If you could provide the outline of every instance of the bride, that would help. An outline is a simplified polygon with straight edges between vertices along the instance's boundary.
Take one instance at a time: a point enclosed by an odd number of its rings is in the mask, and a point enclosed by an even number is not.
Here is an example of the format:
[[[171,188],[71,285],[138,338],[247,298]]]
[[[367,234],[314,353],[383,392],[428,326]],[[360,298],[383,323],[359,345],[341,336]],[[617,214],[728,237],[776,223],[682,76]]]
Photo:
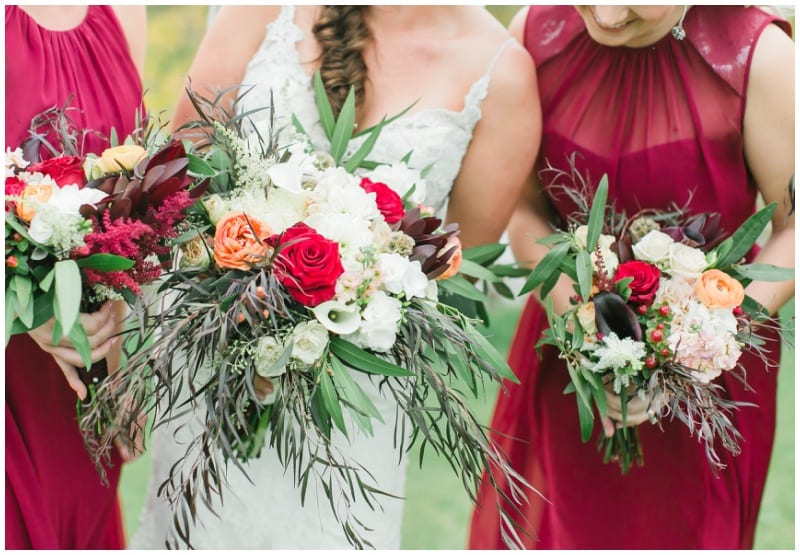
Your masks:
[[[240,112],[268,106],[273,97],[277,127],[287,129],[293,112],[321,150],[327,146],[314,102],[311,75],[319,69],[336,114],[351,86],[355,86],[357,97],[356,127],[365,129],[417,102],[408,113],[383,129],[370,158],[386,163],[398,162],[413,149],[408,165],[418,170],[433,165],[426,177],[425,203],[461,226],[460,238],[465,248],[498,240],[534,163],[540,136],[540,115],[534,67],[529,56],[484,9],[474,6],[224,6],[202,43],[189,74],[194,89],[205,95],[238,84],[253,88],[239,100]],[[246,464],[246,476],[232,464],[227,467],[227,485],[215,514],[198,506],[198,522],[190,532],[194,548],[351,548],[323,492],[310,483],[303,506],[291,472],[285,472],[273,451],[266,446],[259,457]],[[366,529],[365,539],[379,549],[399,549],[406,458],[394,441],[397,402],[382,396],[377,386],[362,374],[360,383],[382,414],[385,424],[375,424],[373,436],[333,433],[333,443],[347,456],[363,465],[371,473],[377,488],[395,496],[379,498],[380,508],[359,502],[349,508]],[[188,429],[186,421],[156,428],[151,439],[152,467],[146,505],[130,548],[163,548],[167,539],[173,539],[171,508],[156,492],[176,460],[184,453]],[[197,117],[189,100],[184,95],[177,106],[173,129]],[[266,110],[253,114],[253,126],[262,132],[268,124]],[[196,414],[188,424],[198,431],[201,421]]]

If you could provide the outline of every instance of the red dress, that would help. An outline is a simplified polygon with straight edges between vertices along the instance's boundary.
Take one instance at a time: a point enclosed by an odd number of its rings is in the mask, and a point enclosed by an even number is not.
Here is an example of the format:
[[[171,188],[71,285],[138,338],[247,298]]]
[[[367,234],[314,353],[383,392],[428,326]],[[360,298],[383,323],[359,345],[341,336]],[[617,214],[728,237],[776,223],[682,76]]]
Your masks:
[[[744,161],[742,127],[749,66],[754,46],[762,30],[777,19],[756,8],[696,6],[689,10],[684,21],[686,40],[677,42],[670,34],[652,46],[637,49],[605,47],[591,40],[577,12],[571,6],[532,7],[525,28],[525,46],[536,62],[543,115],[543,138],[538,164],[543,185],[572,184],[568,174],[541,170],[549,166],[569,173],[568,157],[574,153],[577,170],[595,186],[603,174],[609,174],[609,198],[630,214],[642,207],[666,208],[671,201],[682,207],[693,192],[691,211],[720,211],[723,226],[730,234],[754,211],[757,190]],[[694,549],[751,548],[774,436],[777,365],[780,351],[777,339],[771,340],[773,368],[752,355],[743,358],[752,392],[747,392],[733,377],[721,377],[730,398],[757,403],[758,408],[741,408],[735,415],[735,425],[744,437],[741,454],[735,458],[719,447],[727,468],[714,478],[701,445],[679,421],[665,422],[662,430],[648,423],[639,427],[645,465],[622,476],[616,464],[604,464],[595,444],[601,427],[597,421],[592,439],[584,445],[580,439],[576,395],[563,395],[569,376],[553,347],[544,348],[539,358],[533,348],[547,324],[543,308],[531,297],[522,315],[508,360],[522,384],[508,384],[510,395],[500,394],[491,425],[495,439],[506,450],[515,469],[540,490],[548,502],[532,494],[524,510],[529,536],[523,536],[527,547],[543,549]],[[479,494],[480,508],[474,512],[468,547],[475,549],[503,549],[494,492],[484,485]],[[562,217],[576,208],[562,195],[549,191],[554,207]]]
[[[116,490],[121,461],[115,452],[108,473],[111,486],[103,486],[83,444],[75,416],[76,397],[51,356],[40,349],[27,334],[13,336],[6,350],[5,390],[6,394],[5,423],[5,548],[10,549],[120,549],[124,547],[124,534]],[[6,57],[5,144],[13,149],[24,140],[32,117],[50,107],[63,105],[71,94],[75,96],[72,105],[81,108],[82,112],[73,111],[72,117],[79,126],[94,129],[107,136],[113,126],[121,138],[134,130],[134,111],[141,105],[142,87],[122,30],[112,9],[106,6],[90,6],[83,22],[68,31],[51,31],[40,26],[17,6],[6,6],[5,47]],[[88,137],[84,152],[100,152],[109,145],[98,136]]]

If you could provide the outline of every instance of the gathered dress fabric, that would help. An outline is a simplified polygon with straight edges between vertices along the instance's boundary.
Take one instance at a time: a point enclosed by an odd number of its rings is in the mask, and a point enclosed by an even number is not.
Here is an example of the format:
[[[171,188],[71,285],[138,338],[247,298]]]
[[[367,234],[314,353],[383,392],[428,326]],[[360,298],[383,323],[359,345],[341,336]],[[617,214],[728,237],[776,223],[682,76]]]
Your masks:
[[[789,34],[789,24],[755,7],[693,6],[683,21],[687,38],[680,42],[670,34],[651,46],[636,48],[602,46],[590,38],[577,11],[571,6],[531,7],[526,23],[524,41],[537,66],[543,117],[543,139],[537,165],[541,182],[562,222],[577,209],[562,188],[579,187],[585,180],[589,200],[604,173],[609,177],[609,201],[630,215],[642,208],[668,209],[671,205],[688,206],[690,213],[720,212],[722,229],[731,234],[756,208],[757,189],[744,158],[742,127],[750,65],[758,37],[768,25],[776,23]],[[555,348],[546,345],[538,356],[534,347],[548,325],[544,308],[531,297],[523,312],[508,359],[521,384],[507,384],[509,394],[500,393],[491,424],[494,438],[507,452],[513,467],[541,492],[542,498],[532,493],[524,509],[525,545],[532,549],[751,549],[774,437],[776,386],[780,347],[776,333],[768,334],[769,364],[748,351],[741,358],[750,390],[726,372],[719,379],[729,399],[757,404],[737,410],[731,420],[742,435],[740,455],[735,456],[716,446],[726,468],[715,478],[702,445],[679,420],[665,420],[662,427],[646,423],[638,427],[645,463],[622,476],[617,463],[604,464],[595,444],[602,429],[597,419],[591,440],[581,443],[576,396],[562,393],[570,381],[566,367]],[[484,484],[479,493],[480,506],[473,515],[468,545],[473,549],[503,549],[495,492]]]
[[[10,549],[121,549],[124,545],[124,534],[116,489],[119,478],[121,460],[115,451],[107,469],[109,484],[104,486],[85,448],[76,419],[76,395],[70,388],[55,361],[26,334],[12,336],[6,349],[5,392],[5,548]],[[44,28],[17,6],[5,6],[5,146],[13,150],[27,138],[31,119],[46,109],[63,106],[72,96],[70,116],[80,128],[92,129],[98,133],[87,136],[82,152],[100,153],[107,146],[112,127],[121,139],[134,130],[135,111],[141,107],[142,86],[121,27],[112,9],[107,6],[90,6],[83,21],[71,30],[57,31]],[[42,150],[42,158],[49,158],[50,154]]]

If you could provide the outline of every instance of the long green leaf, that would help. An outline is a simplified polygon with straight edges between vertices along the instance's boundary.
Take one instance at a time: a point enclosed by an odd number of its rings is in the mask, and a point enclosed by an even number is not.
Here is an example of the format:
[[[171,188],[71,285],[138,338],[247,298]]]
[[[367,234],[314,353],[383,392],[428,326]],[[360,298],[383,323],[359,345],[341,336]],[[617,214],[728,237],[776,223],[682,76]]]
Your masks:
[[[337,165],[341,162],[342,158],[346,152],[347,146],[352,136],[355,122],[355,93],[354,88],[351,88],[345,100],[336,123],[331,140],[331,155]]]
[[[581,431],[581,439],[584,443],[588,442],[591,437],[594,417],[591,409],[586,408],[585,404],[581,400],[580,398],[577,398],[577,402],[579,415],[579,419]]]
[[[587,234],[587,250],[591,252],[595,247],[601,233],[604,221],[606,204],[608,195],[608,178],[606,174],[601,179],[593,199],[587,224],[588,229]]]
[[[551,249],[534,268],[520,292],[520,294],[524,294],[533,290],[549,278],[552,274],[558,270],[563,258],[569,250],[569,243],[561,243]]]
[[[77,320],[71,328],[68,334],[67,334],[81,358],[86,368],[89,369],[92,363],[91,358],[91,349],[87,335],[79,319]]]
[[[580,248],[577,254],[576,261],[575,260],[577,279],[581,298],[585,301],[589,299],[592,283],[593,267],[589,252]]]
[[[478,279],[484,280],[488,282],[496,282],[500,280],[490,269],[466,259],[462,259],[459,269],[459,273]]]
[[[102,253],[98,253],[77,260],[77,264],[79,268],[88,268],[103,272],[108,272],[126,270],[134,267],[134,261],[123,256]]]
[[[513,372],[505,359],[489,341],[470,323],[466,321],[464,321],[465,329],[472,342],[472,346],[479,355],[484,359],[488,361],[501,378],[508,380],[514,383],[520,383],[519,380]]]
[[[13,335],[26,332],[36,328],[46,323],[49,319],[53,317],[54,291],[50,290],[43,295],[33,296],[34,313],[33,324],[29,327],[25,326],[19,319],[6,320],[7,325],[12,324],[10,334]],[[14,295],[14,303],[12,306],[16,307],[16,296]],[[6,311],[8,311],[8,302]]]
[[[333,112],[319,70],[313,76],[315,98],[319,114],[321,124],[329,141],[332,140],[335,123]]]
[[[191,173],[196,175],[203,176],[212,177],[216,175],[216,171],[203,159],[191,153],[187,153],[186,155],[188,162],[187,170]]]
[[[364,372],[379,375],[405,377],[413,376],[413,373],[374,355],[347,341],[339,337],[333,337],[329,344],[331,352],[345,364]]]
[[[323,402],[335,425],[346,437],[348,436],[346,427],[344,421],[338,394],[328,373],[324,370],[320,370],[318,376],[321,394]]]
[[[46,292],[49,291],[53,281],[55,277],[55,270],[53,267],[44,277],[39,284],[40,289]]]
[[[438,288],[452,294],[460,296],[470,300],[481,302],[486,302],[488,298],[485,293],[479,290],[472,284],[464,278],[458,275],[456,275],[450,278],[438,281]]]
[[[16,321],[16,293],[11,288],[7,288],[5,295],[5,344],[7,348],[11,336],[13,335],[13,328]]]
[[[33,317],[31,296],[33,285],[30,279],[19,275],[14,275],[11,281],[11,284],[16,292],[18,307],[21,311],[19,313],[20,317],[26,325],[30,326],[32,322],[32,315]],[[28,306],[30,309],[30,319],[26,320],[22,313]]]
[[[785,268],[776,266],[771,264],[759,263],[750,263],[752,264],[734,265],[731,269],[745,277],[755,281],[786,281],[794,278],[796,271],[792,268]]]
[[[347,172],[352,173],[359,167],[373,149],[383,128],[384,119],[375,128],[373,132],[369,135],[358,149],[343,165],[343,166]]]
[[[492,263],[504,253],[506,249],[506,245],[501,243],[491,243],[462,250],[462,256],[464,260],[468,260],[481,265]]]
[[[772,203],[758,211],[745,221],[735,233],[715,249],[718,255],[718,259],[714,265],[717,268],[723,269],[729,266],[737,263],[746,255],[769,222],[777,206],[777,203]],[[723,256],[719,253],[728,252]]]
[[[55,263],[55,288],[54,313],[63,330],[69,335],[78,318],[82,291],[80,271],[77,263],[73,260],[63,260]]]

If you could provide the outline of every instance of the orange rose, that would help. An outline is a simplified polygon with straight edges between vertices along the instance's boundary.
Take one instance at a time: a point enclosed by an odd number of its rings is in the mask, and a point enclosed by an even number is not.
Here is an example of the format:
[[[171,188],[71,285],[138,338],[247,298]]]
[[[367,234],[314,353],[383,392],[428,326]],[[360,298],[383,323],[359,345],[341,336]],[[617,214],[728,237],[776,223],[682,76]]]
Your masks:
[[[25,186],[20,195],[22,200],[16,207],[16,211],[19,218],[29,223],[36,213],[37,203],[45,204],[53,194],[53,186],[50,184],[30,184]],[[33,201],[35,202],[25,202],[25,200]]]
[[[251,269],[251,264],[263,259],[267,255],[268,247],[263,241],[272,235],[271,227],[262,222],[241,212],[233,212],[224,216],[217,222],[213,248],[215,261],[219,267],[224,268],[247,270]]]
[[[448,279],[456,275],[460,267],[462,259],[462,250],[460,241],[457,236],[453,235],[448,240],[444,247],[439,251],[439,255],[443,254],[453,247],[457,247],[455,251],[451,256],[448,262],[448,269],[436,278],[438,280]]]
[[[720,270],[713,269],[704,272],[696,282],[695,293],[699,300],[705,305],[710,308],[717,308],[730,309],[740,305],[744,299],[744,293],[742,285],[735,279]]]

